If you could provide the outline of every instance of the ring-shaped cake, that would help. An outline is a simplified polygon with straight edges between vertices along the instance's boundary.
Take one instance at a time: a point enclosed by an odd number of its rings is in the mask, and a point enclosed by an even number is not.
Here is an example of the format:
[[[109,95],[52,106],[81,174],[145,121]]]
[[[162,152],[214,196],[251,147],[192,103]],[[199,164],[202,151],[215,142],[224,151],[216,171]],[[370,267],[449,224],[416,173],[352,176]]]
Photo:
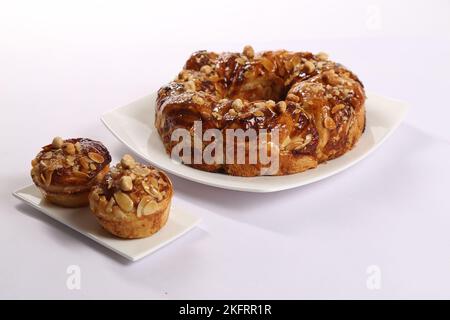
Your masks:
[[[307,52],[267,51],[256,54],[251,46],[246,46],[242,53],[218,53],[203,51],[198,51],[191,56],[175,80],[164,86],[158,92],[155,125],[169,155],[177,144],[172,135],[176,129],[185,129],[193,134],[195,123],[201,122],[202,133],[209,129],[218,129],[225,136],[226,129],[266,129],[269,133],[277,129],[279,142],[276,147],[279,157],[279,165],[273,174],[282,175],[297,173],[316,167],[320,163],[341,156],[354,146],[364,131],[365,125],[365,94],[363,85],[356,75],[340,64],[330,61],[325,53],[314,54]],[[201,170],[224,173],[239,176],[256,176],[261,174],[265,165],[259,159],[254,163],[232,163],[222,162],[210,163],[190,161],[188,165]],[[207,144],[203,142],[200,148],[204,150]],[[246,160],[249,151],[247,146]]]

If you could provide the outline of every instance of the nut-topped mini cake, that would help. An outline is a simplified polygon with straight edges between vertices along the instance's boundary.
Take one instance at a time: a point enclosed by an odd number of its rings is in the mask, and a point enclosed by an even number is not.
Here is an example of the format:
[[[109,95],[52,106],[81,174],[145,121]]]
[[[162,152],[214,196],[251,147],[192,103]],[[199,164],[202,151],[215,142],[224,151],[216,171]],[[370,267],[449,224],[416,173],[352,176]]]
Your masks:
[[[121,238],[142,238],[152,235],[164,226],[168,218],[173,190],[172,183],[166,174],[150,166],[138,163],[129,155],[124,155],[119,164],[111,168],[110,172],[106,174],[101,182],[93,188],[89,196],[90,208],[102,226],[108,231]]]
[[[100,142],[84,138],[69,139],[65,140],[59,137],[55,137],[52,143],[43,147],[36,157],[32,162],[32,167],[31,174],[33,181],[47,200],[55,204],[66,207],[79,207],[88,205],[88,196],[91,188],[96,182],[96,180],[101,180],[109,168],[111,157],[105,146]]]

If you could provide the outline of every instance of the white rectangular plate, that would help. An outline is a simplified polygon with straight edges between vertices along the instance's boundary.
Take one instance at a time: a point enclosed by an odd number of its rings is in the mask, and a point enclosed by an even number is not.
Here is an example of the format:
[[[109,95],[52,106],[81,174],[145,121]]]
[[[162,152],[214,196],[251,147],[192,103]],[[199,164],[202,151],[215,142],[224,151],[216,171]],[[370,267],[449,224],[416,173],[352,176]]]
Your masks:
[[[280,176],[240,177],[197,170],[185,165],[180,164],[172,160],[166,153],[160,138],[154,125],[156,92],[133,102],[125,106],[114,109],[103,115],[101,119],[108,129],[123,143],[140,156],[159,168],[186,179],[212,186],[228,189],[252,192],[273,192],[301,186],[320,180],[340,172],[361,160],[377,148],[400,124],[407,110],[406,103],[377,95],[369,93],[366,103],[367,117],[366,130],[354,148],[339,158],[320,164],[317,168],[293,175]]]
[[[180,210],[172,206],[167,223],[163,228],[153,235],[149,237],[140,239],[121,239],[110,234],[101,227],[87,207],[83,208],[64,208],[53,205],[42,199],[41,193],[34,185],[30,185],[13,193],[13,195],[52,218],[77,231],[122,256],[132,261],[140,259],[150,254],[184,234],[195,226],[201,220],[197,217]]]

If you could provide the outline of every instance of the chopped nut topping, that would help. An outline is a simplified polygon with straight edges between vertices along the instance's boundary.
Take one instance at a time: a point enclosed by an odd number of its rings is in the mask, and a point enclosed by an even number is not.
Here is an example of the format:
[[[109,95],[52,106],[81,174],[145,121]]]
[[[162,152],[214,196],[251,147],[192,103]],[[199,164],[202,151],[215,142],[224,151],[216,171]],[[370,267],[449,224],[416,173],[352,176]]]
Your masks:
[[[152,186],[157,189],[159,188],[159,184],[157,180],[155,179],[157,178],[151,177],[150,176],[149,180]]]
[[[304,65],[303,70],[308,74],[312,73],[315,69],[315,68],[314,64],[310,61],[306,61]]]
[[[126,194],[120,191],[119,191],[114,194],[114,197],[117,203],[121,209],[125,212],[129,212],[133,209],[134,205],[134,204],[130,197]]]
[[[228,112],[229,115],[233,116],[237,115],[237,113],[235,109],[231,108]]]
[[[143,214],[144,208],[149,202],[153,200],[153,198],[149,196],[144,196],[139,203],[136,211],[137,217],[141,217]]]
[[[142,214],[145,215],[149,215],[155,213],[156,213],[157,207],[158,207],[157,203],[153,200],[152,200],[148,202],[143,209]]]
[[[336,85],[341,84],[343,80],[337,75],[333,69],[323,72],[322,77],[323,80],[330,85]]]
[[[200,69],[200,71],[204,73],[209,74],[213,71],[213,68],[211,66],[207,65],[203,65]]]
[[[60,149],[62,146],[64,142],[62,138],[60,137],[55,137],[52,142],[52,147],[56,149]]]
[[[345,96],[352,95],[354,94],[353,90],[352,90],[345,88],[344,88],[343,92]]]
[[[131,177],[129,176],[122,176],[120,180],[119,179],[119,183],[121,190],[127,192],[132,190],[133,188],[133,182]]]
[[[287,106],[286,102],[285,101],[281,101],[276,104],[278,105],[276,105],[279,112],[282,113],[286,112]]]
[[[324,127],[330,130],[332,130],[336,128],[336,125],[334,121],[331,117],[325,117],[324,120]]]
[[[73,143],[63,143],[62,148],[65,153],[70,155],[74,155],[76,151],[75,147]]]
[[[266,100],[266,106],[270,108],[274,107],[276,103],[274,103],[276,102],[272,100],[268,100],[267,102]]]
[[[66,157],[66,163],[70,166],[74,166],[75,157],[70,155]]]
[[[237,99],[235,100],[234,100],[232,104],[232,108],[233,108],[237,111],[241,111],[244,105],[241,99]]]
[[[139,176],[144,177],[148,176],[150,173],[150,169],[149,169],[146,167],[137,166],[133,168],[133,173],[134,173]]]
[[[190,73],[185,70],[184,70],[179,73],[178,78],[181,80],[189,80],[193,77],[192,76]]]
[[[287,95],[286,100],[295,102],[299,102],[300,98],[299,97],[295,95],[290,93],[290,94]]]
[[[345,108],[346,106],[343,104],[338,104],[336,105],[332,108],[331,113],[334,114],[339,111]]]
[[[86,170],[88,170],[90,166],[90,160],[86,157],[81,157],[79,160],[80,165]]]
[[[324,61],[328,59],[328,54],[323,52],[319,52],[316,56],[320,61]]]
[[[80,143],[81,142],[76,142],[75,144],[75,148],[78,153],[81,153],[82,149],[82,147]]]
[[[151,194],[150,186],[145,182],[147,181],[142,181],[142,183],[141,183],[144,190],[145,191],[150,194]]]
[[[114,196],[113,198],[112,196],[108,202],[107,207],[106,205],[105,211],[108,213],[112,213],[112,209],[115,204]]]
[[[196,91],[196,86],[194,82],[195,81],[190,80],[184,83],[185,90],[190,91]]]
[[[158,189],[158,187],[153,185],[149,185],[144,181],[143,180],[142,185],[143,187],[146,192],[154,197],[154,198],[158,199],[158,201],[162,200],[162,196]]]
[[[250,59],[254,58],[255,53],[253,48],[251,47],[253,46],[247,45],[246,45],[243,50],[243,54]]]
[[[134,159],[131,155],[127,154],[126,154],[122,157],[121,161],[121,165],[126,169],[133,169],[136,165],[136,163]]]
[[[95,162],[100,164],[104,162],[104,160],[103,156],[97,153],[93,152],[89,152],[88,155],[89,158]]]
[[[193,102],[199,105],[203,105],[205,103],[204,99],[199,96],[195,95],[192,98]]]
[[[220,121],[221,119],[222,121],[222,116],[217,112],[212,112],[212,114],[215,119]]]

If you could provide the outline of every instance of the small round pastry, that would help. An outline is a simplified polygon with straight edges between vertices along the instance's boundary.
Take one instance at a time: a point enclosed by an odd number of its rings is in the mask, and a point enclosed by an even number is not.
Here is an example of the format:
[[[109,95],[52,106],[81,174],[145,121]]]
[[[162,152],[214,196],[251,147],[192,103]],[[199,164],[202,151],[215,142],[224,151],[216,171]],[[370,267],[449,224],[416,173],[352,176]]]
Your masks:
[[[90,190],[97,180],[101,180],[108,170],[111,157],[106,147],[100,142],[84,138],[69,139],[65,140],[59,137],[55,137],[52,143],[43,147],[36,157],[32,161],[32,167],[31,174],[33,181],[42,193],[45,199],[57,205],[65,207],[78,207],[87,206],[89,202],[88,197]]]
[[[159,231],[165,224],[168,218],[173,191],[172,183],[166,174],[150,166],[138,163],[129,155],[124,155],[120,162],[107,173],[99,184],[93,187],[89,196],[90,207],[100,224],[109,232],[119,237],[131,239],[147,237]]]

